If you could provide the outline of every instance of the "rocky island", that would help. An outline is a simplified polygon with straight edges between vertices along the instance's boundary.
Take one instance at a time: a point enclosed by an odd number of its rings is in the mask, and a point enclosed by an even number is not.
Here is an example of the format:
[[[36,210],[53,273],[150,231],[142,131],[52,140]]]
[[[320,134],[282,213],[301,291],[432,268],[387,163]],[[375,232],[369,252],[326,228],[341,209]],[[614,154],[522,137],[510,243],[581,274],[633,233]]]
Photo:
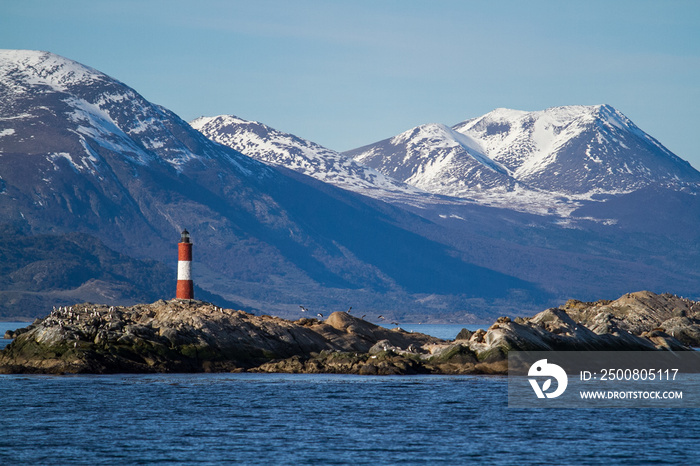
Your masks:
[[[206,302],[190,300],[171,300],[125,307],[114,307],[85,303],[53,310],[48,316],[5,336],[15,340],[0,353],[0,373],[52,373],[224,372],[243,371],[303,373],[341,373],[373,375],[432,373],[436,374],[507,373],[507,353],[512,350],[675,350],[688,350],[700,345],[700,303],[673,295],[640,292],[625,295],[614,301],[583,302],[571,300],[561,307],[548,309],[530,318],[500,318],[486,330],[462,331],[453,342],[422,334],[384,328],[344,312],[334,312],[324,321],[306,318],[294,321],[221,308]]]

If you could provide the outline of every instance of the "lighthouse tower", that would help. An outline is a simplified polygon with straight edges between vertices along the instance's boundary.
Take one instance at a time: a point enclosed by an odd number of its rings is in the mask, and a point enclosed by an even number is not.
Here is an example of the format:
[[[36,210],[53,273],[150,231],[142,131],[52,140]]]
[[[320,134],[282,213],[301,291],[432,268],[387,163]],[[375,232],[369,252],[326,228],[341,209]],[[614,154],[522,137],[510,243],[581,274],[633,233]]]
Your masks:
[[[189,232],[185,228],[181,235],[181,239],[178,245],[178,271],[177,280],[176,299],[185,299],[189,300],[194,299],[193,286],[193,282],[191,274],[192,248]]]

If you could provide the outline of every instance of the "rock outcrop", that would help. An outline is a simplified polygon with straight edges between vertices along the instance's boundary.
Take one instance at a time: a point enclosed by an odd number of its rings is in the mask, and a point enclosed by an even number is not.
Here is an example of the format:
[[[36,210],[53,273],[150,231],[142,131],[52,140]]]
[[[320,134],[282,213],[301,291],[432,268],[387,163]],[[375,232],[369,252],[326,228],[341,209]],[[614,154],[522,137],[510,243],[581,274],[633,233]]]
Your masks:
[[[9,335],[16,338],[0,355],[0,372],[79,373],[152,372],[232,371],[251,370],[274,361],[283,361],[294,357],[306,360],[331,354],[365,354],[380,340],[389,342],[392,347],[423,350],[424,345],[437,344],[442,340],[425,335],[386,329],[341,312],[334,313],[324,322],[313,319],[301,319],[295,322],[268,316],[258,316],[241,311],[220,308],[200,301],[171,300],[129,307],[110,307],[86,303],[55,310],[47,317]]]
[[[689,299],[669,294],[657,294],[647,291],[641,291],[627,294],[614,301],[603,300],[595,302],[585,302],[570,300],[560,308],[574,319],[597,333],[605,333],[626,332],[641,336],[655,331],[669,335],[686,345],[700,347],[700,303]]]
[[[446,341],[423,334],[383,328],[344,312],[334,312],[324,321],[309,318],[292,321],[222,308],[200,301],[171,300],[129,307],[111,307],[86,303],[55,310],[47,317],[8,335],[15,339],[0,355],[0,373],[87,373],[240,371],[306,373],[344,373],[374,375],[428,373],[455,374],[507,372],[507,354],[511,351],[627,351],[688,350],[700,344],[700,303],[673,296],[641,292],[626,295],[617,300],[592,303],[570,301],[560,308],[548,309],[528,319],[501,317],[486,330],[461,331],[455,341]]]

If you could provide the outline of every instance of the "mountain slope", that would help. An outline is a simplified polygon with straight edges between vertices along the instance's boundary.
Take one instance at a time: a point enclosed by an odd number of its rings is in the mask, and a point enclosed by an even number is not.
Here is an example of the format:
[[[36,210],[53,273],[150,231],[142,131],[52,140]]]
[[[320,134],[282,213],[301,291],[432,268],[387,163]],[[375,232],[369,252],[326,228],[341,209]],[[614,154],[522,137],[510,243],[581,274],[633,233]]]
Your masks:
[[[116,250],[134,257],[154,259],[174,265],[179,230],[187,226],[195,244],[194,276],[200,286],[241,304],[283,314],[301,304],[316,306],[365,306],[411,313],[418,295],[431,294],[448,296],[464,309],[466,301],[478,299],[486,310],[496,300],[506,300],[514,293],[534,299],[533,308],[550,298],[532,283],[464,261],[449,247],[408,230],[403,226],[427,224],[426,220],[386,204],[336,188],[283,168],[268,166],[227,147],[211,141],[168,110],[148,102],[135,91],[97,71],[47,52],[1,51],[0,60],[0,213],[7,223],[24,226],[34,233],[84,232],[94,235]],[[420,313],[431,313],[430,306],[420,306]]]
[[[201,117],[190,122],[191,126],[212,140],[265,163],[285,167],[345,189],[380,198],[399,197],[403,195],[420,194],[420,191],[386,176],[373,169],[359,163],[352,159],[310,141],[279,131],[259,122],[244,120],[231,115],[222,115],[213,117]]]
[[[44,315],[47,308],[71,305],[79,301],[108,302],[115,304],[131,304],[139,302],[151,302],[172,293],[176,281],[170,268],[154,261],[135,260],[107,248],[96,238],[80,233],[73,233],[61,235],[27,235],[23,231],[4,225],[0,225],[0,232],[5,240],[0,245],[0,318],[5,319],[19,316],[36,318]],[[217,297],[218,302],[224,301]]]

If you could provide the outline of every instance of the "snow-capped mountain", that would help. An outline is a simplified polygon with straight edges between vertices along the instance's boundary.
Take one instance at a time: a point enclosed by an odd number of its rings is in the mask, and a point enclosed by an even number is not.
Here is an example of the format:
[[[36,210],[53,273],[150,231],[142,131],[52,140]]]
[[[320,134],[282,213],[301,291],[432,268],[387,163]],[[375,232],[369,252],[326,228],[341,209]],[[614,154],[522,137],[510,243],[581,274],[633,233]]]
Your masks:
[[[417,295],[435,295],[457,302],[466,299],[504,299],[515,290],[547,300],[540,286],[462,259],[450,246],[414,232],[413,225],[430,225],[425,219],[382,202],[323,183],[292,171],[263,163],[210,140],[167,109],[148,102],[133,89],[89,67],[46,52],[0,51],[0,221],[31,233],[87,233],[102,240],[109,247],[133,257],[154,259],[173,265],[180,231],[187,227],[195,244],[194,278],[201,287],[247,306],[279,313],[303,305],[341,309],[351,305],[404,311],[415,305]],[[430,304],[422,304],[421,312],[430,313]]]
[[[524,184],[547,191],[571,194],[630,192],[652,184],[667,184],[700,183],[700,173],[687,162],[673,154],[656,140],[641,130],[619,111],[607,105],[558,107],[536,112],[531,112],[497,109],[479,118],[471,119],[455,125],[453,129],[476,140],[490,159],[506,167],[515,179]]]
[[[244,120],[232,115],[222,115],[213,117],[201,117],[190,122],[191,126],[212,140],[265,163],[285,167],[345,189],[384,199],[409,194],[421,194],[418,189],[390,178],[381,173],[350,158],[313,142],[277,130],[259,122]]]
[[[487,189],[512,190],[517,184],[507,168],[486,156],[478,141],[455,131],[443,124],[428,124],[417,127],[391,138],[344,154],[385,174],[426,191],[449,196],[463,197],[472,192]]]
[[[342,153],[387,175],[434,194],[458,197],[483,205],[500,207],[534,213],[548,213],[567,218],[580,206],[580,200],[590,200],[593,195],[627,193],[652,185],[667,186],[677,189],[700,190],[700,173],[641,130],[620,112],[606,105],[557,107],[537,112],[498,109],[486,115],[460,123],[451,128],[436,123],[416,127],[389,139]]]
[[[698,279],[691,257],[700,257],[696,244],[688,241],[700,220],[694,213],[699,202],[691,190],[675,191],[682,183],[672,186],[667,183],[642,188],[635,192],[592,196],[606,191],[600,186],[594,186],[591,191],[575,194],[557,187],[553,191],[533,186],[518,180],[517,166],[509,166],[491,158],[488,136],[498,132],[493,128],[486,129],[472,137],[438,123],[418,127],[389,139],[342,155],[354,156],[382,172],[441,196],[387,196],[385,190],[366,187],[366,178],[351,185],[410,210],[429,220],[428,225],[417,221],[413,227],[422,234],[448,243],[482,265],[494,266],[518,276],[532,278],[554,290],[590,289],[640,287],[658,289],[659,283],[673,283],[672,287],[694,286]],[[348,189],[337,176],[337,154],[294,136],[273,130],[259,123],[247,122],[234,117],[217,117],[195,121],[193,125],[218,141],[271,163],[294,169]],[[540,133],[534,132],[535,142],[544,143]],[[668,230],[670,223],[680,225],[679,230]],[[571,107],[569,113],[578,115],[580,108]],[[202,129],[211,121],[216,122],[208,129]],[[323,176],[327,166],[331,176]]]
[[[166,163],[176,169],[191,160],[212,157],[206,140],[192,133],[188,139],[182,139],[182,121],[168,110],[148,102],[132,89],[98,71],[51,53],[13,50],[3,50],[0,54],[0,80],[4,111],[2,136],[3,150],[7,153],[14,150],[26,154],[42,153],[43,147],[54,143],[50,137],[28,137],[19,133],[15,127],[36,124],[45,126],[47,131],[56,131],[55,125],[47,124],[47,120],[68,119],[68,132],[74,135],[84,150],[51,154],[50,159],[64,158],[78,172],[100,173],[100,165],[105,162],[98,152],[102,149],[119,153],[126,161],[142,166],[153,162]],[[249,158],[230,153],[230,161],[245,171],[251,170]]]

